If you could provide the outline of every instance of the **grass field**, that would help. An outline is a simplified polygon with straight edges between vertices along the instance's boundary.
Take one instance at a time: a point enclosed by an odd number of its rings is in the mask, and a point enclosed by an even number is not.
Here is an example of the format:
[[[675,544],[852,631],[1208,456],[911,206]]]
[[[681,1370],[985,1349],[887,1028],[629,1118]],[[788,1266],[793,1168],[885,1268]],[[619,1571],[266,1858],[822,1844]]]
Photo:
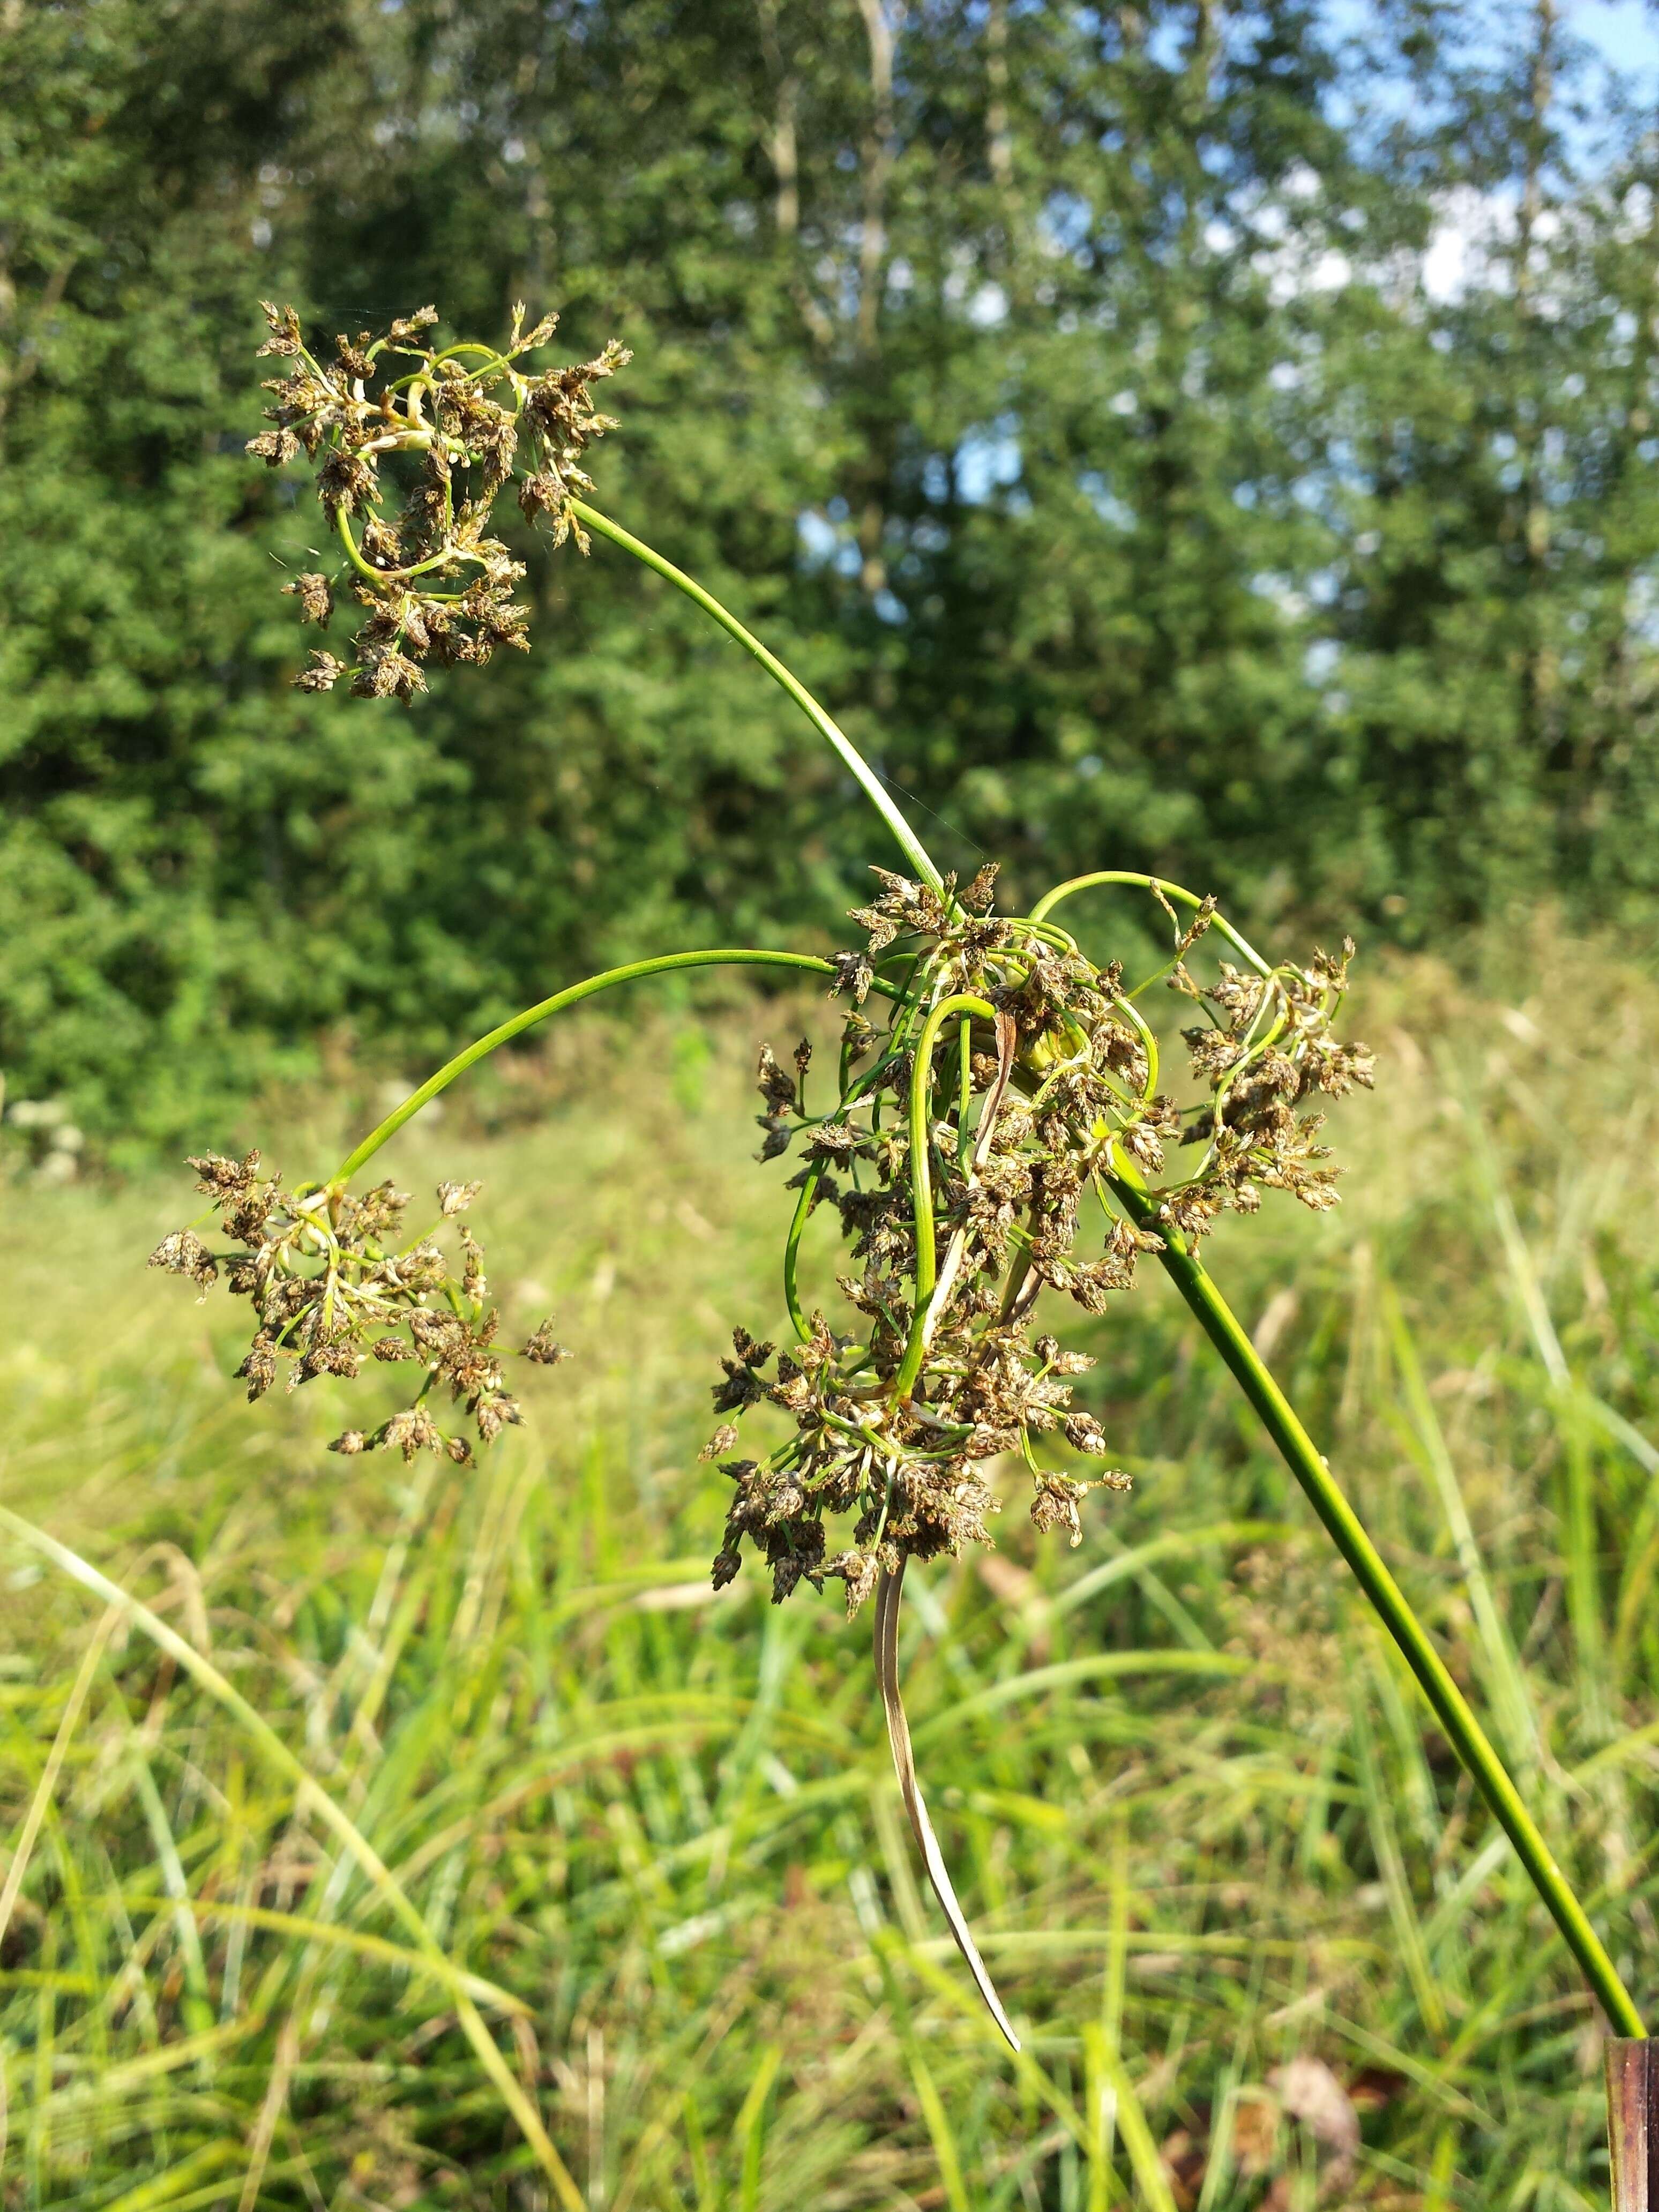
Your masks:
[[[911,1576],[903,1665],[920,1765],[957,1885],[1026,2047],[1012,2060],[979,2009],[910,1851],[882,1736],[864,1620],[848,1628],[834,1595],[771,1608],[751,1571],[717,1600],[707,1583],[727,1485],[695,1459],[731,1324],[776,1329],[781,1170],[755,1168],[746,1075],[761,1018],[723,1016],[713,1042],[664,1013],[639,1043],[580,1028],[538,1068],[407,1131],[388,1164],[406,1188],[482,1174],[476,1218],[514,1325],[552,1309],[576,1359],[526,1385],[528,1419],[474,1474],[328,1456],[322,1446],[383,1383],[328,1384],[250,1409],[234,1384],[236,1309],[143,1268],[148,1249],[192,1209],[183,1172],[107,1189],[9,1182],[0,1362],[0,1503],[132,1590],[270,1724],[262,1737],[145,1634],[21,1537],[0,1535],[0,1885],[27,1826],[39,1828],[0,1956],[5,2209],[252,2207],[932,2208],[1522,2207],[1605,2203],[1597,2023],[1532,1896],[1207,1346],[1153,1277],[1082,1338],[1101,1358],[1086,1389],[1136,1489],[1090,1507],[1081,1549],[1034,1539],[1012,1470],[999,1551]],[[1546,930],[1478,988],[1423,962],[1370,979],[1357,1024],[1380,1051],[1379,1094],[1342,1109],[1347,1202],[1324,1220],[1280,1209],[1216,1237],[1212,1261],[1532,1796],[1639,2002],[1659,2012],[1659,988]],[[295,1177],[328,1165],[344,1121],[322,1106],[265,1148]],[[555,2156],[528,2143],[509,2103],[541,2116]]]

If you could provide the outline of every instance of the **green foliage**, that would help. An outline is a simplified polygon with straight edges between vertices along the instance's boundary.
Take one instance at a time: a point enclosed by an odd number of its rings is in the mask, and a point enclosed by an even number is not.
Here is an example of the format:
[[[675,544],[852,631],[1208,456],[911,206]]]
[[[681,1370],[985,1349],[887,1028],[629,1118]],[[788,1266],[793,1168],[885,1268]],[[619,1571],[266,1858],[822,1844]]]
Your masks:
[[[908,1853],[862,1639],[834,1599],[769,1610],[751,1584],[713,1598],[702,1563],[731,1486],[694,1459],[734,1278],[760,1324],[781,1318],[772,1233],[781,1166],[757,1170],[744,1134],[752,1027],[718,1033],[706,1108],[663,1126],[639,1077],[669,1056],[666,1038],[596,1079],[584,1039],[532,1134],[404,1132],[391,1162],[417,1186],[457,1165],[526,1195],[491,1252],[509,1319],[530,1324],[552,1297],[574,1353],[483,1476],[326,1455],[353,1392],[325,1380],[252,1416],[227,1398],[230,1317],[157,1300],[112,1266],[172,1219],[176,1180],[37,1194],[13,1232],[0,1358],[8,1504],[133,1588],[252,1700],[411,1896],[594,2206],[941,2204],[1063,2212],[1143,2201],[1251,2212],[1275,2203],[1480,2206],[1606,2201],[1596,2022],[1559,1942],[1219,1366],[1156,1286],[1102,1328],[1091,1400],[1137,1487],[1087,1509],[1079,1552],[1031,1541],[1012,1473],[1000,1551],[915,1571],[902,1668],[944,1844],[1027,2051],[1012,2061],[976,2008]],[[1404,968],[1357,1011],[1390,1044],[1388,1103],[1340,1109],[1353,1186],[1341,1211],[1216,1232],[1217,1264],[1532,1795],[1638,1999],[1652,2009],[1656,1512],[1655,1001],[1652,983],[1540,933],[1521,1000],[1463,993],[1427,961]],[[4,2207],[226,2204],[335,2204],[507,2209],[552,2202],[413,1935],[248,1735],[137,1633],[112,1633],[64,1721],[104,1607],[11,1536],[0,1540],[0,1834],[12,1849],[60,1733],[64,1756],[0,1960]],[[809,1240],[810,1296],[836,1264],[827,1227]]]
[[[952,825],[922,824],[951,864],[1000,857],[1015,898],[1083,866],[1152,866],[1261,908],[1426,933],[1550,884],[1613,913],[1653,889],[1651,149],[1613,101],[1592,143],[1570,111],[1598,88],[1565,33],[1506,9],[1382,9],[1353,40],[1304,6],[1097,12],[951,1],[888,21],[878,8],[680,0],[549,8],[346,0],[80,0],[3,15],[0,149],[8,210],[1,276],[0,1060],[15,1097],[65,1096],[88,1125],[142,1142],[216,1133],[250,1089],[312,1063],[325,1031],[420,1060],[584,968],[693,939],[821,941],[872,854],[866,825],[752,668],[604,546],[586,565],[531,546],[534,653],[402,709],[294,694],[302,643],[276,583],[314,563],[322,514],[241,454],[258,418],[255,293],[289,297],[333,331],[438,300],[460,326],[504,331],[511,299],[559,308],[576,353],[615,331],[635,347],[623,433],[602,454],[600,503],[696,573],[800,672],[884,771]],[[1460,291],[1424,282],[1449,222],[1492,221],[1493,244]]]

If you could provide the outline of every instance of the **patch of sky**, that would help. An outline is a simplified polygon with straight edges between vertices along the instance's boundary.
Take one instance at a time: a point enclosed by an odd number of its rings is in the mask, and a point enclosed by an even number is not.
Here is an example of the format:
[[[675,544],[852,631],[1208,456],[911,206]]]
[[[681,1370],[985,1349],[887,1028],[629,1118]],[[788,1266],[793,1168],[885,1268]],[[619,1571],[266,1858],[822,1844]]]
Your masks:
[[[1133,507],[1112,491],[1107,477],[1097,471],[1085,471],[1079,473],[1077,480],[1079,488],[1101,520],[1115,528],[1126,532],[1133,528],[1137,519]]]
[[[1308,613],[1310,603],[1304,592],[1297,589],[1292,579],[1280,572],[1260,571],[1249,579],[1249,588],[1291,619],[1299,618]]]
[[[994,327],[1006,319],[1009,304],[1006,293],[1000,284],[988,280],[977,288],[969,301],[966,312],[968,321],[975,327],[982,329]]]
[[[1055,256],[1074,255],[1089,238],[1094,224],[1094,212],[1089,201],[1082,196],[1065,190],[1049,193],[1038,216],[1036,227],[1041,241]]]
[[[1653,563],[1633,575],[1627,600],[1627,622],[1633,638],[1650,649],[1659,647],[1659,572]]]
[[[850,532],[846,502],[838,499],[829,503],[828,510],[805,509],[798,514],[797,523],[802,567],[811,573],[830,568],[848,577],[858,574],[862,565],[860,552]]]
[[[1619,109],[1650,107],[1659,96],[1659,19],[1647,0],[1561,0],[1557,15],[1565,71],[1558,82],[1558,93],[1571,95],[1558,99],[1557,116],[1565,157],[1571,165],[1595,165],[1602,156]],[[1439,118],[1425,103],[1423,87],[1399,57],[1397,34],[1390,38],[1386,0],[1322,0],[1320,17],[1334,46],[1347,48],[1348,70],[1328,101],[1331,119],[1342,128],[1359,122],[1362,98],[1365,118],[1382,131],[1402,120],[1431,129]],[[1456,34],[1466,65],[1490,76],[1516,64],[1533,30],[1533,10],[1514,0],[1460,0],[1457,9],[1443,13],[1442,22]],[[1347,87],[1364,87],[1358,97]]]
[[[1328,567],[1313,571],[1305,580],[1306,595],[1313,605],[1322,606],[1334,605],[1340,598],[1342,580],[1338,571]]]
[[[985,425],[976,427],[963,436],[956,448],[954,471],[957,499],[967,504],[983,504],[997,491],[1016,485],[1023,470],[1018,419],[1013,413],[1003,413]]]

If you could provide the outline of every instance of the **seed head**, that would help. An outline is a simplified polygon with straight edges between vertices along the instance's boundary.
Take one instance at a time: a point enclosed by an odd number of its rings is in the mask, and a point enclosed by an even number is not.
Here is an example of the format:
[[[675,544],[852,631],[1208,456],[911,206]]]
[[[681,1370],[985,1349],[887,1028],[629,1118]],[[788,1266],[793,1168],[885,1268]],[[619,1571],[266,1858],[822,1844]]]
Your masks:
[[[252,1401],[266,1394],[286,1366],[288,1389],[322,1380],[353,1381],[368,1359],[380,1367],[411,1364],[424,1370],[419,1399],[375,1429],[346,1429],[331,1448],[347,1456],[384,1447],[441,1451],[458,1464],[471,1465],[471,1445],[438,1428],[426,1401],[439,1390],[463,1407],[483,1443],[522,1418],[506,1386],[495,1310],[488,1306],[482,1248],[464,1224],[454,1224],[461,1248],[459,1269],[432,1236],[408,1243],[403,1220],[411,1200],[386,1181],[356,1195],[337,1186],[303,1186],[289,1194],[253,1151],[240,1160],[208,1152],[190,1161],[224,1233],[243,1249],[214,1254],[191,1230],[177,1231],[158,1247],[150,1263],[191,1276],[206,1290],[222,1273],[232,1295],[249,1299],[256,1317],[251,1345],[237,1370]],[[531,1337],[522,1353],[532,1364],[550,1365],[568,1356],[547,1322]],[[440,1224],[449,1222],[477,1194],[478,1183],[450,1182],[438,1187]]]
[[[258,351],[284,364],[284,374],[268,381],[270,428],[247,441],[248,454],[279,469],[304,453],[315,468],[319,497],[347,561],[336,576],[309,571],[283,588],[298,599],[302,620],[326,627],[341,580],[368,614],[355,641],[354,696],[408,702],[425,689],[422,662],[483,665],[500,647],[528,650],[527,609],[511,597],[525,570],[489,529],[495,501],[519,471],[518,504],[528,521],[547,523],[556,546],[572,536],[585,553],[589,543],[573,504],[594,487],[580,464],[589,446],[617,425],[593,406],[592,387],[627,364],[630,353],[614,339],[588,362],[535,374],[527,358],[548,343],[557,319],[549,315],[528,330],[519,305],[506,347],[438,349],[428,335],[437,316],[431,307],[394,320],[384,334],[340,335],[331,350],[308,349],[294,309],[264,302],[269,332]],[[396,515],[384,514],[383,461],[398,453],[414,458],[419,475]],[[315,652],[295,684],[310,692],[330,690],[345,669],[332,655]]]

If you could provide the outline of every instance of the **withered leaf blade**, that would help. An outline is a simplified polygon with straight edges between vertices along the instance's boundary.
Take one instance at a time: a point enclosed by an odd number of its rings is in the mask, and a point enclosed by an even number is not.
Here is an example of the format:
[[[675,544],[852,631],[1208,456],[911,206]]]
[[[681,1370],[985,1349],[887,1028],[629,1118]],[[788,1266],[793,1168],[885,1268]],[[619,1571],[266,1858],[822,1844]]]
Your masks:
[[[897,1571],[880,1573],[875,1598],[874,1649],[877,1679],[883,1701],[890,1749],[907,1814],[929,1879],[954,1938],[987,2007],[1011,2049],[1018,2053],[1021,2047],[961,1911],[920,1790],[909,1732],[899,1689],[896,1645],[904,1563],[902,1559]]]

